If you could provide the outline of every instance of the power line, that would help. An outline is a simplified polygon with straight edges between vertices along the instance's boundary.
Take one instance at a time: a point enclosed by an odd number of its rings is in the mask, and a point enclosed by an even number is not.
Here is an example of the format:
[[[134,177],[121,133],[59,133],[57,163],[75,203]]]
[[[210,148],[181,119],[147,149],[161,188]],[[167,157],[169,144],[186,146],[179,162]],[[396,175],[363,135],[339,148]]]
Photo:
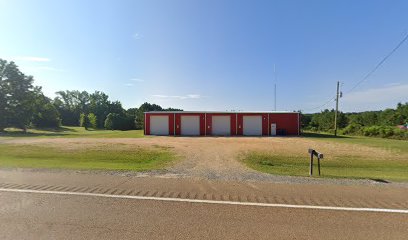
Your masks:
[[[332,97],[326,101],[321,105],[320,105],[317,107],[307,109],[303,109],[303,111],[312,111],[317,109],[321,109],[323,107],[327,105],[336,99],[335,94],[334,92],[333,96],[334,97]]]
[[[373,69],[369,72],[359,81],[349,90],[348,89],[347,93],[353,92],[352,91],[362,83],[368,80],[368,78],[382,66],[386,61],[386,60],[394,54],[408,39],[408,32],[403,39],[378,63]],[[323,104],[315,108],[307,109],[304,111],[309,111],[322,108],[323,107],[327,105],[336,99],[336,97],[332,97],[334,98],[331,98]]]
[[[369,78],[382,64],[398,50],[408,39],[408,32],[405,37],[397,44],[398,45],[391,50],[376,66],[369,72],[346,93],[349,93],[355,89],[358,86]]]

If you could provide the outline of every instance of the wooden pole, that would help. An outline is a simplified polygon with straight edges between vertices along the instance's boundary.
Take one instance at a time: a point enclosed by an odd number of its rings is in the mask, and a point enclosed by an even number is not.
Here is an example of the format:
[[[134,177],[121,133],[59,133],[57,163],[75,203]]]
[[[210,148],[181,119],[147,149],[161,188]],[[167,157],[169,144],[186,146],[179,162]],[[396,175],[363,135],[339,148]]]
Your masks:
[[[313,155],[314,155],[312,151],[311,153],[310,166],[310,170],[309,175],[312,176],[313,174]]]
[[[335,112],[334,125],[334,135],[337,136],[337,120],[338,110],[339,94],[339,81],[337,81],[337,86],[336,101],[336,108]]]

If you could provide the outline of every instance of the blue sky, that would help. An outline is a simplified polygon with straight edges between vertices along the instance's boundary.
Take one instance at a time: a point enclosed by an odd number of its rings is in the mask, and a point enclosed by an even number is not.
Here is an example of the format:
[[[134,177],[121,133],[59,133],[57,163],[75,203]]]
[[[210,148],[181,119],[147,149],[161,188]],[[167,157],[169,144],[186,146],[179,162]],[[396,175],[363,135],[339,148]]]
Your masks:
[[[120,100],[126,108],[138,106],[146,101],[159,104],[165,107],[178,107],[187,110],[273,110],[274,64],[277,77],[277,110],[302,110],[306,112],[315,112],[335,94],[336,81],[341,81],[344,94],[339,107],[345,111],[376,110],[394,106],[399,102],[408,102],[408,42],[401,47],[377,72],[353,91],[348,91],[372,69],[408,32],[408,1],[399,0],[389,1],[362,0],[358,1],[345,0],[339,1],[316,0],[298,1],[285,0],[279,1],[174,0],[118,1],[43,1],[0,0],[0,58],[16,61],[23,71],[34,76],[36,85],[42,86],[45,94],[53,98],[57,90],[100,90],[105,92],[114,100]],[[321,109],[334,107],[333,101]]]

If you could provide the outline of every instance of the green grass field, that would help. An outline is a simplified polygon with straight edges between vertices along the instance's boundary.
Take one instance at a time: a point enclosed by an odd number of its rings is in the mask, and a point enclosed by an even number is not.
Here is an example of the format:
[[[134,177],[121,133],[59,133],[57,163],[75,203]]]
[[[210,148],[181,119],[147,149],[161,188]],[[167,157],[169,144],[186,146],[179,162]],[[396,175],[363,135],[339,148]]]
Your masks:
[[[357,136],[353,136],[341,135],[336,137],[331,134],[306,132],[304,135],[305,138],[310,139],[322,141],[328,141],[332,142],[341,143],[358,144],[378,148],[387,149],[393,151],[404,153],[408,153],[408,140],[402,140],[382,138],[372,137]]]
[[[329,160],[331,161],[322,160],[322,177],[337,178],[352,178],[384,180],[408,181],[408,165],[407,161],[393,161],[369,160],[362,158],[358,158],[351,156],[344,156],[342,157],[335,157]],[[275,155],[257,152],[250,152],[242,156],[242,159],[249,167],[262,172],[280,175],[301,176],[308,176],[309,167],[309,163],[304,156],[293,156]],[[317,176],[317,161],[315,161],[314,175]]]
[[[91,140],[82,143],[36,144],[4,143],[0,144],[0,167],[17,168],[38,168],[61,169],[105,170],[120,170],[143,171],[162,169],[170,165],[178,158],[173,150],[156,145],[144,148],[136,145],[117,143],[113,144],[95,143]],[[139,138],[144,137],[143,130],[116,131],[106,130],[86,130],[81,127],[62,127],[59,129],[29,129],[26,134],[19,129],[7,129],[7,132],[0,134],[0,139],[49,138]]]
[[[144,148],[136,146],[119,144],[100,144],[85,146],[79,144],[71,146],[64,145],[64,146],[31,144],[0,144],[0,167],[15,168],[38,168],[61,169],[107,170],[120,170],[143,171],[162,169],[172,164],[177,158],[176,154],[169,149],[157,146],[153,146],[150,148]]]
[[[137,138],[144,137],[143,130],[130,130],[126,131],[114,130],[95,130],[91,129],[86,131],[83,127],[71,127],[65,126],[58,129],[30,129],[25,133],[20,129],[15,129],[11,128],[7,129],[5,133],[0,133],[0,137],[44,137],[42,138],[50,137],[73,138],[133,138]]]
[[[307,133],[301,138],[316,141],[313,146],[319,146],[319,142],[328,145],[333,144],[333,148],[340,148],[345,149],[350,148],[350,152],[347,154],[328,153],[329,156],[321,161],[322,165],[322,177],[337,178],[343,178],[372,179],[380,181],[385,180],[404,181],[408,181],[408,142],[403,140],[398,140],[366,137],[344,136],[335,137],[325,134],[319,134]],[[240,158],[248,167],[262,172],[280,175],[303,176],[308,176],[309,166],[308,158],[306,154],[300,154],[294,151],[280,152],[279,154],[255,151],[250,151],[241,155]],[[368,153],[367,156],[354,154],[359,145],[366,146],[376,149],[384,150],[385,154],[376,156]],[[314,171],[316,177],[317,174],[317,161],[315,160],[315,166]],[[350,147],[356,145],[356,150]]]

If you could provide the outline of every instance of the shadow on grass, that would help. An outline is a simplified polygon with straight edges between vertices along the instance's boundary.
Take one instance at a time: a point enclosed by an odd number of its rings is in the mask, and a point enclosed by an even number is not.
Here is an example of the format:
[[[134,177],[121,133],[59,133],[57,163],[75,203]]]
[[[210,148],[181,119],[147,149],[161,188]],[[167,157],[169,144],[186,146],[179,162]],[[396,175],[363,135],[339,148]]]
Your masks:
[[[64,127],[59,127],[57,128],[36,128],[36,130],[46,131],[51,132],[77,132],[77,130],[75,129]]]
[[[7,132],[2,132],[4,133],[0,133],[0,137],[32,137],[47,136],[51,136],[49,137],[56,136],[64,136],[68,134],[56,133],[38,133],[26,132],[28,133],[20,132],[11,132],[13,133]]]
[[[39,128],[35,129],[43,132],[33,132],[27,131],[29,132],[25,132],[22,130],[17,130],[0,132],[0,137],[33,137],[48,136],[52,137],[53,136],[66,136],[68,131],[69,132],[78,132],[74,129],[72,129],[64,127],[61,127],[57,128]]]
[[[302,134],[303,137],[307,137],[320,138],[327,138],[340,139],[349,138],[351,137],[345,136],[335,136],[330,134],[316,133],[310,132],[306,132]]]

